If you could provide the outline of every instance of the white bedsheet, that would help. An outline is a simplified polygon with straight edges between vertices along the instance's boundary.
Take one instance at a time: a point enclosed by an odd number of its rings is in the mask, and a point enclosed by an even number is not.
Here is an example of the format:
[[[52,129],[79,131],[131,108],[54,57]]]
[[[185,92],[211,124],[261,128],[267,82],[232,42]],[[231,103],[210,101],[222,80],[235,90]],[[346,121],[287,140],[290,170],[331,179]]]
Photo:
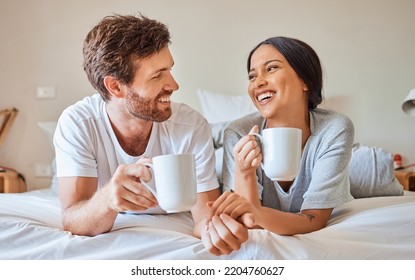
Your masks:
[[[262,230],[251,230],[249,241],[238,251],[228,256],[216,257],[211,255],[205,250],[201,241],[191,235],[193,224],[190,213],[184,213],[165,215],[118,215],[112,232],[93,237],[76,236],[61,230],[60,207],[57,196],[49,190],[38,190],[20,194],[0,194],[0,259],[122,259],[183,259],[303,259],[415,259],[415,194],[407,192],[404,196],[357,199],[335,210],[327,227],[314,233],[291,236],[281,236]]]

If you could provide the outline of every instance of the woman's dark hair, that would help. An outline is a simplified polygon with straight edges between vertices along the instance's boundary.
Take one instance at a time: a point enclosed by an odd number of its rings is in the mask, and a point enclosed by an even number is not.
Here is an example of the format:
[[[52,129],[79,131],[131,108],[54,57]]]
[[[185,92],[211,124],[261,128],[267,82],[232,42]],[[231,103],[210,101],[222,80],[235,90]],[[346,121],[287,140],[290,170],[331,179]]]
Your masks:
[[[105,76],[112,76],[129,86],[133,81],[137,65],[133,63],[137,59],[142,59],[160,51],[170,43],[170,35],[167,26],[155,20],[150,19],[142,15],[136,16],[130,16],[114,15],[103,18],[87,35],[83,46],[84,64],[83,62],[84,69],[92,86],[99,92],[104,100],[107,101],[111,98],[103,82]]]
[[[262,45],[271,45],[277,49],[285,58],[297,74],[304,82],[308,88],[308,109],[314,109],[323,101],[322,92],[322,83],[323,85],[322,69],[319,58],[315,51],[307,44],[297,39],[285,37],[272,37],[258,44],[249,54],[247,62],[247,70],[250,71],[251,65],[251,58],[254,52]]]

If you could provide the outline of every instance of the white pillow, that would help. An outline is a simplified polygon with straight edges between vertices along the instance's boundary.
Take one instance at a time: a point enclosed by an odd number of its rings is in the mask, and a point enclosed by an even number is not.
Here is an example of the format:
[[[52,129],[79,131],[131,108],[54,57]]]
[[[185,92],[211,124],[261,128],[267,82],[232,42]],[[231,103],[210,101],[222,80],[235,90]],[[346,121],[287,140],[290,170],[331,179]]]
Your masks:
[[[39,122],[37,123],[46,136],[50,144],[53,151],[55,151],[53,143],[53,138],[57,123],[56,121],[51,121],[49,122]],[[58,192],[57,182],[56,171],[56,164],[55,157],[54,157],[51,164],[52,168],[53,175],[52,178],[51,186],[50,186],[55,194],[59,193]]]
[[[54,134],[57,124],[57,122],[51,121],[49,122],[39,122],[37,123],[38,125],[45,134],[53,150],[54,150],[53,139]]]
[[[197,92],[199,99],[201,105],[202,113],[209,123],[213,124],[218,123],[228,122],[239,118],[256,111],[256,109],[251,100],[248,94],[242,95],[227,95],[216,93],[201,89],[198,89]]]

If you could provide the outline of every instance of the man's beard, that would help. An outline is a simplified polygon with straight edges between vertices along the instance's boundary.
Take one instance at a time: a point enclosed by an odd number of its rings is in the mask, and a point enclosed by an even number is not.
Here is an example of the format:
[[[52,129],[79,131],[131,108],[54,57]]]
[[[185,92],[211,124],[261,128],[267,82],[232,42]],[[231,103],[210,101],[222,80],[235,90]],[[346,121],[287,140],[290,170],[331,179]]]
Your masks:
[[[137,93],[132,90],[128,89],[127,96],[125,100],[126,108],[130,114],[140,119],[151,121],[160,122],[167,120],[171,116],[172,112],[171,106],[166,107],[162,110],[158,108],[159,101],[160,97],[167,95],[171,95],[171,92],[165,91],[158,94],[156,98],[153,99],[149,98],[142,97]]]

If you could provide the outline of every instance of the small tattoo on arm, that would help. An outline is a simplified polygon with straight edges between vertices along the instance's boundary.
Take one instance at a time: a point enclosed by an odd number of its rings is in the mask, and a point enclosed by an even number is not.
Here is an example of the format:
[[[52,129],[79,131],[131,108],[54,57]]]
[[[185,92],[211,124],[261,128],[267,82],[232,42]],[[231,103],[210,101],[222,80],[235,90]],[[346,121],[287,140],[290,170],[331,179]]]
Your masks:
[[[315,216],[310,214],[299,213],[298,215],[304,216],[304,217],[308,218],[308,219],[311,223],[314,218],[315,220]]]

